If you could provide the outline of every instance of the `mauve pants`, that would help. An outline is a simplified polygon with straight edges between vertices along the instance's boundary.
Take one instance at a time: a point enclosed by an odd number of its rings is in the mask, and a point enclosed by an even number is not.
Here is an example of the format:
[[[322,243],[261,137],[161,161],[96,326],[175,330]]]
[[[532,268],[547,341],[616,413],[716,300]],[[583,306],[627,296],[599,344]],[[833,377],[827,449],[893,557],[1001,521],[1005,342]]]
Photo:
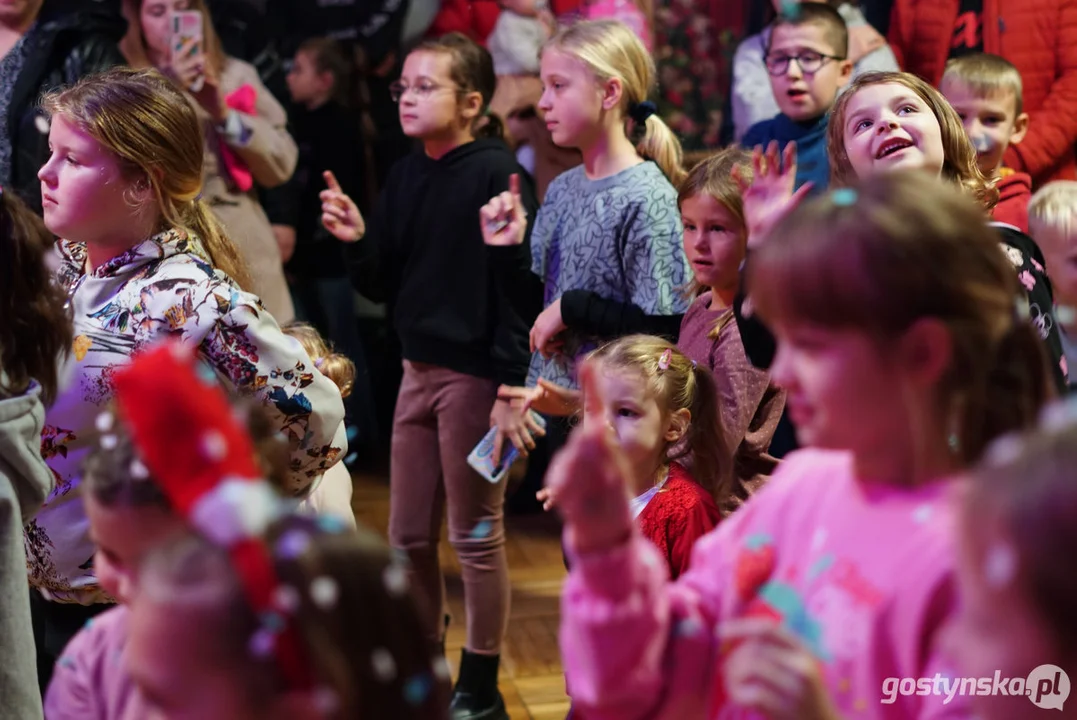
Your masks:
[[[405,360],[394,420],[391,457],[389,537],[391,546],[407,553],[412,565],[413,579],[428,599],[428,627],[437,629],[437,640],[443,635],[444,584],[437,556],[442,514],[447,504],[449,540],[460,561],[466,608],[467,650],[482,654],[498,654],[507,623],[510,596],[503,521],[505,480],[495,485],[478,475],[467,463],[467,456],[489,430],[489,414],[496,396],[496,381],[458,373],[444,368]]]

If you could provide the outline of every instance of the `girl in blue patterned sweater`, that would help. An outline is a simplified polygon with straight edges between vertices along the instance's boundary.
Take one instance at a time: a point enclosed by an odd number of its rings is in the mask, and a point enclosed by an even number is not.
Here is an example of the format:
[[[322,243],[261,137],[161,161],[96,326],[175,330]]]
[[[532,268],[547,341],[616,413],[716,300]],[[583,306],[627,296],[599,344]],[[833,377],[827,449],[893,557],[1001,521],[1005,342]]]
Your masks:
[[[617,21],[581,22],[561,30],[545,45],[541,59],[541,76],[545,88],[538,106],[557,146],[579,148],[585,162],[557,177],[549,188],[531,234],[532,269],[545,283],[544,309],[530,330],[531,360],[527,385],[533,386],[541,379],[569,388],[577,388],[576,359],[606,340],[633,332],[657,332],[666,320],[674,335],[689,301],[681,290],[691,277],[681,244],[682,230],[674,185],[683,177],[680,143],[646,98],[656,76],[653,60],[632,30]],[[492,199],[481,212],[485,242],[491,245],[511,245],[523,242],[527,217],[519,196],[508,191]],[[632,318],[610,308],[637,308]]]

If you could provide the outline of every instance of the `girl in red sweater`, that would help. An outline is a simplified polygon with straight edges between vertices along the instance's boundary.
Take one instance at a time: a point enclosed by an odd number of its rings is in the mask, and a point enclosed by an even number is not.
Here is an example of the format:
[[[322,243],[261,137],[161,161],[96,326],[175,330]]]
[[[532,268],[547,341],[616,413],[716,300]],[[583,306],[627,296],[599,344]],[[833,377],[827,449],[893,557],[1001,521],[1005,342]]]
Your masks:
[[[731,473],[724,454],[715,383],[710,371],[694,362],[667,341],[657,337],[633,334],[609,343],[591,353],[581,374],[583,423],[607,423],[636,471],[627,484],[633,514],[644,535],[660,549],[674,579],[687,569],[694,541],[714,528],[721,517],[717,504],[731,492]],[[557,502],[546,487],[538,495],[548,510]],[[679,460],[691,457],[691,471]]]

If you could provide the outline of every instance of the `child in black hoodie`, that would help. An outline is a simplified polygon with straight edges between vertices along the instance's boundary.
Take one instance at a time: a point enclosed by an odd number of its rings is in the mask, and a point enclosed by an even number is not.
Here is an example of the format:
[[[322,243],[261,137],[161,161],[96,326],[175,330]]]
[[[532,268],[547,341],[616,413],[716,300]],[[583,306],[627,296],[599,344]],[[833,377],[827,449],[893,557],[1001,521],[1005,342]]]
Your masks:
[[[447,500],[450,542],[460,559],[467,611],[467,637],[452,703],[453,718],[508,718],[497,685],[499,652],[508,617],[509,589],[503,527],[504,480],[491,485],[468,466],[466,457],[493,425],[499,427],[499,446],[505,439],[525,451],[543,430],[496,398],[498,384],[522,385],[530,361],[528,331],[542,304],[541,282],[530,270],[530,246],[486,247],[479,222],[479,211],[488,199],[512,187],[518,190],[529,215],[534,218],[538,205],[532,185],[501,138],[501,121],[486,112],[497,81],[488,51],[456,32],[420,45],[406,57],[401,78],[392,88],[405,134],[422,142],[423,149],[393,166],[360,248],[363,257],[352,277],[364,296],[387,301],[403,351],[404,373],[394,419],[391,461],[390,544],[408,553],[415,579],[427,597],[430,629],[443,642],[443,587],[437,552],[441,513]],[[329,177],[330,190],[322,192],[324,226],[339,239],[352,242],[364,236],[364,221],[353,203]]]

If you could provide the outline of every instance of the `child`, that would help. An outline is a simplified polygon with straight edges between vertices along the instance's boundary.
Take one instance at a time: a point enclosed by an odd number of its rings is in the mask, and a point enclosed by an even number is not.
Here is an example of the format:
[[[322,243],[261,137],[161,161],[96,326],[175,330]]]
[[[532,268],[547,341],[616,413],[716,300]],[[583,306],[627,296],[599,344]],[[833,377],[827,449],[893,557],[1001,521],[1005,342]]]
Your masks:
[[[588,293],[612,300],[632,303],[649,316],[682,315],[687,303],[677,290],[688,281],[687,263],[681,246],[682,228],[677,214],[668,212],[676,203],[673,185],[683,177],[680,143],[645,98],[654,80],[654,62],[629,27],[614,21],[585,21],[560,30],[544,48],[541,64],[545,91],[539,105],[557,145],[579,147],[584,157],[583,165],[563,173],[550,187],[536,221],[532,245],[532,271],[545,281],[545,306],[531,330],[532,357],[527,386],[534,386],[539,378],[576,389],[575,358],[595,348],[602,341],[635,330],[588,314]],[[526,210],[517,194],[501,193],[482,209],[483,234],[487,244],[513,246],[525,240]],[[627,120],[643,135],[636,145],[629,138]],[[569,298],[569,292],[586,291]]]
[[[44,256],[53,239],[39,219],[12,191],[0,187],[0,416],[0,418],[0,608],[0,657],[0,690],[5,714],[18,718],[40,717],[42,710],[35,669],[33,635],[24,571],[26,560],[22,532],[52,490],[53,477],[41,456],[41,435],[46,403],[53,401],[59,390],[58,366],[71,345],[72,332],[63,292],[52,283]]]
[[[273,491],[260,478],[265,471],[273,483],[283,480],[280,461],[287,458],[267,423],[254,411],[246,418],[250,436],[220,388],[207,388],[194,366],[194,356],[171,346],[146,352],[116,376],[117,415],[112,414],[86,467],[87,504],[95,538],[102,582],[124,605],[104,614],[81,631],[66,650],[46,699],[49,717],[124,720],[152,716],[222,718],[281,716],[354,717],[359,716],[444,717],[444,706],[431,665],[431,655],[400,567],[386,567],[384,551],[374,550],[374,564],[364,563],[364,547],[377,548],[368,537],[346,533],[329,536],[320,528],[340,530],[335,524],[283,518]],[[174,543],[198,547],[211,562],[230,557],[248,593],[245,601],[263,603],[262,621],[273,633],[267,643],[257,631],[238,653],[219,653],[197,664],[214,677],[191,693],[183,683],[186,653],[201,646],[188,626],[170,641],[140,652],[133,613],[160,588],[140,579],[151,557]],[[334,611],[338,594],[343,602],[362,589],[366,611],[343,622]],[[407,708],[404,683],[412,671],[426,669],[425,696]],[[368,622],[385,623],[386,595],[396,596],[392,639]],[[378,677],[379,665],[369,661],[380,645],[389,665],[399,664],[400,676]],[[281,530],[274,550],[261,547],[260,528],[275,521]],[[226,643],[250,623],[240,615],[215,634]],[[246,696],[236,691],[248,680],[260,683],[259,673],[274,676],[272,684]],[[210,602],[220,594],[203,587],[199,602]],[[270,577],[288,582],[289,587],[270,587]],[[179,595],[191,590],[198,577],[191,577]],[[305,571],[312,574],[311,582],[296,581]],[[205,438],[217,438],[211,453]],[[199,542],[192,530],[212,540]],[[232,515],[242,503],[242,519]]]
[[[782,112],[770,87],[765,60],[772,29],[766,28],[762,32],[744,39],[737,47],[733,62],[732,108],[735,141],[740,141],[751,126],[759,122],[770,119]],[[857,3],[844,0],[800,0],[804,2],[824,2],[838,11],[845,22],[849,35],[849,59],[853,64],[851,77],[870,71],[895,71],[899,69],[893,53],[885,41],[866,20]],[[775,13],[781,14],[791,3],[773,0]],[[801,8],[791,7],[788,13],[795,14]]]
[[[1062,711],[1077,671],[1077,635],[1071,610],[1077,598],[1069,559],[1077,548],[1077,497],[1072,472],[1077,463],[1077,408],[1072,401],[1047,410],[1038,430],[1023,437],[1008,437],[998,442],[969,482],[961,509],[959,531],[961,553],[958,567],[963,608],[953,644],[962,661],[961,676],[971,677],[1031,678],[1036,669],[1042,672],[1038,679],[1050,681],[1045,688],[1035,681],[1025,686],[1032,696],[1014,693],[1012,697],[978,697],[977,716],[989,720],[1031,718],[1048,706]],[[1055,679],[1058,671],[1062,672],[1064,688]]]
[[[734,708],[773,717],[929,717],[943,708],[944,697],[904,697],[893,711],[878,702],[884,677],[929,677],[952,672],[941,648],[942,630],[954,609],[950,479],[978,457],[991,438],[1032,423],[1051,386],[1034,331],[1013,313],[1016,278],[977,208],[956,192],[924,177],[893,173],[809,202],[789,215],[755,252],[750,272],[756,308],[774,326],[780,344],[772,375],[789,392],[789,405],[804,451],[788,456],[764,490],[697,544],[690,570],[672,585],[657,554],[632,526],[622,488],[631,466],[603,427],[584,428],[553,466],[546,481],[559,500],[572,567],[563,595],[561,647],[574,700],[587,718],[728,717]],[[948,706],[960,714],[962,698]]]
[[[747,236],[741,194],[734,173],[750,178],[747,153],[732,147],[699,163],[680,186],[678,198],[684,230],[684,247],[693,269],[696,285],[702,290],[684,316],[677,343],[685,354],[712,371],[717,387],[722,429],[733,461],[733,488],[722,511],[727,513],[739,506],[774,470],[777,461],[767,453],[785,408],[785,392],[773,384],[768,373],[753,366],[747,357],[733,314],[733,303],[740,286],[740,268],[746,253]]]
[[[1014,226],[1024,233],[1028,233],[1028,205],[1031,195],[1031,178],[1026,174],[1003,166],[1003,159],[1009,144],[1020,144],[1027,131],[1030,116],[1022,110],[1022,80],[1017,70],[1010,62],[996,55],[977,53],[959,57],[948,62],[939,89],[958,115],[977,154],[977,165],[984,176],[994,181],[1000,197],[991,214],[994,220]]]
[[[314,362],[316,368],[340,389],[342,398],[347,399],[352,391],[356,376],[355,364],[345,355],[333,351],[314,327],[298,323],[290,323],[282,328],[284,333],[297,340]],[[327,514],[339,519],[354,529],[356,522],[352,506],[353,485],[351,476],[344,462],[339,461],[328,469],[299,505],[318,514]]]
[[[352,396],[345,401],[348,425],[357,429],[358,444],[368,451],[376,445],[377,430],[364,349],[356,318],[354,293],[348,274],[348,248],[321,227],[320,192],[324,187],[321,173],[330,171],[344,191],[353,197],[365,197],[364,181],[365,171],[364,143],[360,118],[345,102],[351,64],[336,41],[324,37],[305,40],[296,52],[292,67],[287,76],[288,87],[294,104],[289,113],[290,130],[299,148],[299,160],[289,188],[296,194],[295,250],[285,267],[298,317],[313,326],[360,369],[356,376]]]
[[[1055,181],[1042,187],[1032,198],[1029,208],[1029,219],[1032,236],[1043,250],[1046,268],[1052,283],[1055,303],[1054,316],[1058,323],[1059,336],[1064,353],[1063,360],[1077,367],[1077,181]],[[1074,384],[1072,377],[1068,388],[1072,391]]]
[[[498,382],[521,385],[527,369],[526,329],[539,307],[540,287],[528,270],[529,245],[493,249],[483,245],[478,212],[488,197],[509,187],[511,175],[528,213],[538,208],[530,184],[519,180],[520,167],[501,138],[500,119],[485,113],[496,83],[490,53],[462,35],[452,34],[421,44],[406,57],[400,81],[394,87],[404,133],[422,142],[423,149],[395,165],[371,221],[369,236],[358,248],[367,254],[357,285],[366,296],[387,298],[403,349],[404,375],[398,398],[392,436],[389,533],[391,546],[408,553],[417,580],[428,601],[427,626],[443,639],[443,585],[438,556],[441,516],[447,501],[450,542],[461,562],[467,612],[467,636],[453,710],[496,720],[506,713],[497,685],[500,648],[508,618],[509,588],[503,521],[505,482],[487,483],[467,463],[467,456],[494,424],[499,428],[498,446],[507,438],[524,451],[543,430],[496,398]],[[332,188],[323,194],[323,222],[338,238],[355,241],[362,235],[362,217],[347,196]]]
[[[918,0],[893,0],[888,39],[901,68],[933,86],[939,85],[948,59],[976,52],[985,52],[1001,56],[1013,62],[1023,80],[1023,107],[1030,115],[1029,130],[1022,143],[1010,146],[1004,160],[1006,166],[1031,175],[1034,188],[1054,179],[1075,179],[1075,144],[1077,140],[1077,124],[1073,120],[1077,107],[1077,66],[1070,55],[1077,39],[1072,6],[1067,0],[980,0],[937,2]]]
[[[989,213],[997,200],[998,192],[984,176],[977,165],[975,152],[955,112],[939,92],[920,79],[907,73],[868,73],[857,79],[835,104],[828,136],[833,183],[840,186],[848,183],[855,177],[860,179],[898,169],[920,170],[955,184],[980,203],[985,213]],[[1047,347],[1057,387],[1061,390],[1066,387],[1066,374],[1058,331],[1052,315],[1053,302],[1050,282],[1044,272],[1042,254],[1033,240],[1023,233],[1007,225],[993,224],[1027,295],[1030,317]]]
[[[602,401],[582,408],[583,426],[595,423],[609,426],[634,471],[626,480],[633,515],[643,535],[658,548],[674,579],[687,570],[694,542],[714,528],[721,518],[717,502],[726,503],[731,492],[730,475],[715,398],[717,394],[712,375],[662,338],[634,334],[609,343],[587,356],[592,369],[588,379],[603,389],[595,395]],[[547,511],[556,505],[556,498],[547,487],[538,493]],[[676,460],[691,457],[690,470]]]
[[[234,247],[199,194],[202,187],[203,141],[196,111],[181,92],[158,72],[118,69],[83,80],[44,99],[44,107],[51,114],[50,142],[54,152],[40,172],[46,227],[58,237],[58,282],[67,291],[74,323],[73,353],[62,370],[70,379],[47,412],[40,450],[56,479],[56,487],[38,515],[26,528],[27,561],[33,597],[41,681],[46,683],[56,656],[86,620],[113,602],[97,582],[80,486],[82,465],[100,412],[112,396],[112,377],[138,351],[168,337],[195,349],[229,388],[251,396],[266,408],[289,444],[287,493],[301,498],[316,478],[346,451],[341,394],[296,343],[287,338],[256,296],[242,290],[247,275]]]
[[[795,143],[800,160],[796,177],[797,189],[810,181],[817,190],[825,189],[830,175],[826,154],[826,144],[828,113],[840,90],[848,83],[853,65],[848,59],[848,32],[841,15],[829,5],[818,3],[807,3],[799,6],[796,16],[779,15],[772,26],[764,60],[773,94],[781,113],[773,118],[756,123],[744,135],[741,144],[746,147],[765,146],[774,141],[783,146],[791,142]]]

